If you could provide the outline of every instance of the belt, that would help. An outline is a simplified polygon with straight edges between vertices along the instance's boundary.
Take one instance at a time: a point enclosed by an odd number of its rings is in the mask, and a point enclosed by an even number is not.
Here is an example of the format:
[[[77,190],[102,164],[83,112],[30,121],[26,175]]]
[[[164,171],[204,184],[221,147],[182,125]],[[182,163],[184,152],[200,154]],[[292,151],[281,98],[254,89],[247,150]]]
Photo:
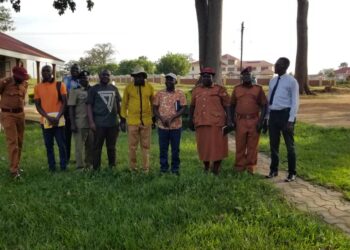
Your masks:
[[[23,108],[12,108],[10,109],[4,108],[1,109],[2,112],[15,113],[19,113],[23,112]]]
[[[290,109],[292,108],[283,108],[285,109],[277,110],[271,110],[269,111],[275,113],[290,112]]]
[[[254,119],[258,117],[258,114],[236,114],[236,117],[239,119]]]

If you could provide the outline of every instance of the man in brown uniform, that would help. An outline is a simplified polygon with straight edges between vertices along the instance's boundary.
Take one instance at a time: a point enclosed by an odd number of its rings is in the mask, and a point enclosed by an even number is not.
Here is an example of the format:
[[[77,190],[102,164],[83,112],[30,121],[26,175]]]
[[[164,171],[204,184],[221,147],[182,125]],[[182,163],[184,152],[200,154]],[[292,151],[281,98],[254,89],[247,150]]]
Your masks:
[[[241,73],[242,84],[239,85],[234,88],[231,98],[231,102],[236,130],[235,136],[236,140],[236,150],[235,169],[238,171],[243,171],[247,169],[250,173],[254,173],[257,161],[259,136],[263,123],[266,111],[267,100],[264,91],[260,85],[252,84],[251,68],[247,66]]]
[[[23,110],[25,101],[25,97],[28,85],[27,81],[29,77],[25,68],[17,66],[12,69],[13,77],[10,77],[0,80],[0,92],[1,98],[0,102],[1,112],[1,122],[4,128],[8,152],[8,156],[10,165],[10,172],[12,177],[16,178],[20,177],[19,168],[23,140],[25,121],[24,117],[25,117]]]
[[[212,68],[202,68],[201,73],[202,83],[198,85],[193,89],[190,110],[190,129],[196,131],[197,148],[200,160],[203,161],[205,171],[210,170],[210,162],[213,162],[213,173],[218,175],[220,168],[221,162],[223,158],[227,157],[228,153],[228,137],[222,133],[224,125],[233,126],[230,111],[230,99],[226,90],[223,86],[213,83],[213,76],[216,74]]]

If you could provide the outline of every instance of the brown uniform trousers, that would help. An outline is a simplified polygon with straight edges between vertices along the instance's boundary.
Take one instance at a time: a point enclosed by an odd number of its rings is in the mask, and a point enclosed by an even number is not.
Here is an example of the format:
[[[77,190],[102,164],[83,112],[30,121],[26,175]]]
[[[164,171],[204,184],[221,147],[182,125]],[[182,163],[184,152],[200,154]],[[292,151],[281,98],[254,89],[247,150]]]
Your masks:
[[[15,83],[12,77],[0,80],[0,92],[1,98],[0,102],[1,112],[1,122],[4,129],[6,139],[10,169],[11,174],[16,175],[19,170],[19,163],[20,161],[24,134],[25,120],[25,116],[23,110],[24,103],[27,87],[28,86],[27,82],[20,84],[15,84]]]
[[[24,116],[23,112],[19,113],[1,112],[1,122],[4,128],[7,146],[9,162],[10,162],[10,170],[11,174],[16,174],[19,170],[19,163],[20,161],[23,142],[25,122]]]
[[[235,116],[236,130],[235,134],[236,144],[236,150],[235,169],[238,171],[242,171],[246,169],[253,174],[256,168],[258,151],[259,135],[257,128],[259,117],[259,112],[261,107],[266,105],[267,101],[265,94],[261,86],[257,85],[254,85],[250,87],[246,87],[242,85],[237,85],[233,91],[231,99],[231,103],[235,108]]]

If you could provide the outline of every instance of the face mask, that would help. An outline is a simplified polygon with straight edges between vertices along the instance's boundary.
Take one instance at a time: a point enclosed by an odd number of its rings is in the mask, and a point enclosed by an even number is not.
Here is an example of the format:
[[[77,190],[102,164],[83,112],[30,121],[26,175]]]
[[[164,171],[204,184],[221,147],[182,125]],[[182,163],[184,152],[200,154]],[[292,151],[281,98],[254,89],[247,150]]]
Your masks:
[[[145,79],[139,78],[135,78],[134,83],[136,86],[141,86],[145,84]]]
[[[212,79],[210,78],[203,78],[202,82],[204,86],[208,87],[212,85]]]
[[[242,82],[244,86],[250,86],[252,83],[252,79],[251,75],[243,75],[242,78]]]
[[[174,85],[167,85],[166,87],[167,91],[172,92],[170,91],[174,91],[175,87]]]

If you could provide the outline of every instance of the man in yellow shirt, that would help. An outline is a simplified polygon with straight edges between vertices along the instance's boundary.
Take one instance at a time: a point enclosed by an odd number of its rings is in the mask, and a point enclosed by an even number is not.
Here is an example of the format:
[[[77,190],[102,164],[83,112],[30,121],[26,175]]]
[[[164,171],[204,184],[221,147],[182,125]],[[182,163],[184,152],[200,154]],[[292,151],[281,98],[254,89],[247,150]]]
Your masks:
[[[141,145],[142,157],[142,164],[144,172],[148,173],[150,166],[150,147],[151,141],[152,119],[152,105],[154,93],[153,85],[146,83],[147,74],[142,67],[136,67],[131,75],[134,79],[134,83],[128,84],[124,91],[121,110],[121,121],[120,126],[122,131],[126,132],[126,122],[127,124],[129,151],[129,161],[131,170],[137,171],[137,161],[136,152],[139,141]]]

